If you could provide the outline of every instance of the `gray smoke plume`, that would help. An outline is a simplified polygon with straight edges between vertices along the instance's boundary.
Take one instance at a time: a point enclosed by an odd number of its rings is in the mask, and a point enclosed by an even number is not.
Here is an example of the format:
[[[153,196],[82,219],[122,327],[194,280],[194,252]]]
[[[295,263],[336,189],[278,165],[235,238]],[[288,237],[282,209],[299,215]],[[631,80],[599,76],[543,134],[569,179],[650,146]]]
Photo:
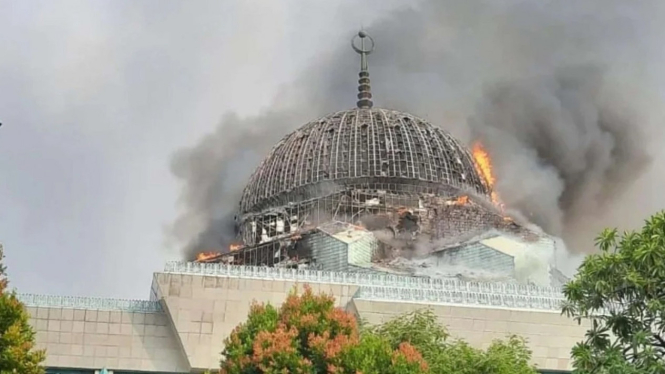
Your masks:
[[[506,204],[550,233],[564,238],[573,252],[591,251],[593,237],[605,225],[633,226],[636,220],[662,207],[663,197],[650,198],[648,206],[636,206],[641,191],[634,186],[659,183],[659,172],[652,169],[653,146],[664,139],[654,124],[663,119],[657,91],[664,81],[656,72],[663,64],[660,48],[665,6],[659,1],[584,0],[573,2],[450,0],[428,0],[400,9],[365,27],[377,42],[377,49],[370,57],[370,70],[376,106],[406,111],[425,118],[470,144],[480,139],[493,157],[497,179],[496,189]],[[180,151],[173,159],[172,172],[184,182],[183,212],[172,228],[176,236],[185,243],[185,255],[190,259],[195,251],[225,247],[233,236],[232,219],[245,181],[272,145],[290,131],[326,113],[354,106],[358,62],[346,39],[317,61],[280,95],[273,106],[263,114],[248,119],[227,115],[216,130],[191,149]]]
[[[508,206],[523,213],[533,222],[553,235],[567,237],[569,243],[576,240],[579,224],[606,214],[607,209],[622,199],[622,195],[647,168],[652,158],[644,147],[645,135],[638,116],[622,109],[620,100],[604,97],[603,72],[593,68],[577,67],[554,72],[551,76],[541,78],[531,82],[515,82],[497,86],[490,90],[478,111],[478,121],[469,121],[476,138],[481,140],[495,157],[497,172],[501,177],[496,187]],[[591,238],[582,235],[582,241],[571,247],[579,250],[586,240],[591,246]]]

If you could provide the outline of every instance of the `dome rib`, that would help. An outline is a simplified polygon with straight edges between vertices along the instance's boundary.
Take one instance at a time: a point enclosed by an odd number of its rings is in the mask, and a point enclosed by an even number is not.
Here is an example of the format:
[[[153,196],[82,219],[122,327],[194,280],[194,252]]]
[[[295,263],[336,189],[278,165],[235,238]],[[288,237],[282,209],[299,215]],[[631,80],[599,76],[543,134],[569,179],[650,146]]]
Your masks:
[[[378,108],[357,108],[334,113],[311,122],[283,138],[273,149],[251,177],[243,193],[240,203],[240,214],[257,213],[266,209],[299,202],[293,191],[307,190],[323,183],[334,185],[338,188],[361,183],[387,183],[441,185],[481,195],[488,195],[489,191],[476,169],[470,152],[448,133],[411,114]],[[303,200],[311,194],[303,193]]]

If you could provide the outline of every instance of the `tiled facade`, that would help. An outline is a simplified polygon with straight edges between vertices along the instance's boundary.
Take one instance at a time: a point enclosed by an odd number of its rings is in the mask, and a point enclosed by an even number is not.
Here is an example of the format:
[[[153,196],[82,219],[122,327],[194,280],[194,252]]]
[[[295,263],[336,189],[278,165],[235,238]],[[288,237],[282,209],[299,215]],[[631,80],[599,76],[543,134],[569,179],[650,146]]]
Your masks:
[[[224,340],[235,327],[246,319],[252,301],[270,302],[274,305],[280,305],[286,298],[289,292],[297,282],[210,276],[204,276],[188,274],[170,274],[160,273],[155,275],[155,281],[158,297],[164,299],[165,311],[170,317],[189,362],[193,368],[212,368],[218,364]],[[317,284],[312,282],[312,287],[315,292],[321,291],[335,295],[339,307],[343,307],[347,305],[357,287],[346,285]]]
[[[501,295],[515,288],[492,286],[494,294],[485,297],[488,285],[440,284],[452,290],[433,289],[440,283],[427,283],[416,286],[395,283],[406,281],[392,277],[392,287],[378,287],[371,284],[388,282],[388,279],[320,272],[287,272],[279,274],[259,269],[232,269],[222,273],[205,268],[192,268],[203,274],[193,274],[191,269],[173,269],[155,274],[152,287],[153,303],[142,306],[149,311],[127,310],[126,303],[105,303],[83,309],[79,304],[57,306],[58,302],[51,300],[49,306],[39,307],[33,298],[25,298],[37,335],[38,345],[48,350],[47,363],[48,367],[75,368],[106,368],[118,371],[141,371],[159,373],[188,373],[218,367],[224,340],[235,326],[245,321],[252,300],[280,305],[295,285],[310,284],[315,292],[333,293],[339,305],[371,323],[380,323],[402,313],[425,307],[431,307],[454,336],[460,337],[479,347],[486,346],[494,339],[516,334],[526,337],[533,352],[533,361],[540,369],[570,369],[569,356],[570,348],[583,337],[585,328],[562,316],[553,306],[552,290],[536,290],[546,296],[531,296],[524,294],[535,290],[517,289],[522,295]]]
[[[38,346],[47,350],[47,366],[52,367],[77,368],[100,368],[104,367],[122,370],[135,370],[185,373],[191,371],[174,335],[166,315],[162,313],[147,313],[101,310],[90,310],[52,307],[32,307],[28,306],[32,324],[36,330],[36,338]]]

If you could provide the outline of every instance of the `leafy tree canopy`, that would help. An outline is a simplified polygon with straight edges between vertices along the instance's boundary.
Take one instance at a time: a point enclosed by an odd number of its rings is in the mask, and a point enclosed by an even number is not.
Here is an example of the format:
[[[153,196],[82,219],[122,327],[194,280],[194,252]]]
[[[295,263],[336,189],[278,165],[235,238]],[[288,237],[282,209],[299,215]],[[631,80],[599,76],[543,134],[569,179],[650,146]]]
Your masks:
[[[661,212],[648,219],[642,229],[619,234],[616,229],[604,230],[595,242],[601,253],[588,256],[580,267],[577,275],[564,288],[564,294],[567,299],[562,312],[579,320],[589,320],[591,325],[583,341],[575,346],[572,351],[574,366],[578,373],[626,374],[637,373],[665,373],[665,364],[663,358],[665,351],[664,319],[665,315],[665,212]]]
[[[298,296],[294,289],[279,310],[270,305],[253,304],[247,322],[237,327],[225,341],[225,348],[222,354],[221,373],[228,374],[272,373],[331,373],[398,374],[421,373],[426,371],[427,367],[420,354],[408,343],[401,344],[393,350],[387,342],[374,336],[360,336],[357,324],[354,316],[334,307],[334,298],[324,295],[315,295],[307,285],[303,294]]]
[[[3,248],[0,243],[0,374],[43,374],[44,370],[41,364],[44,360],[45,356],[43,351],[34,350],[35,332],[29,324],[29,317],[23,305],[17,298],[15,293],[7,290],[8,282],[5,271],[5,266],[1,263],[4,256]]]
[[[445,327],[440,324],[432,311],[427,309],[413,312],[392,320],[382,325],[368,328],[367,332],[388,341],[392,347],[407,341],[420,352],[429,366],[431,373],[452,374],[537,374],[536,370],[529,362],[531,358],[531,353],[524,340],[516,336],[510,336],[506,341],[498,340],[494,341],[486,351],[472,347],[462,340],[451,340]]]
[[[411,313],[380,326],[359,328],[354,315],[334,307],[334,299],[330,296],[313,294],[308,287],[301,297],[292,292],[280,309],[267,305],[253,304],[247,322],[237,327],[226,341],[221,364],[221,372],[227,374],[271,373],[345,373],[382,374],[386,373],[405,374],[413,373],[462,374],[535,374],[536,370],[529,365],[530,353],[522,340],[513,336],[507,342],[496,341],[485,351],[474,348],[461,341],[450,341],[446,329],[438,323],[434,314],[428,310]]]

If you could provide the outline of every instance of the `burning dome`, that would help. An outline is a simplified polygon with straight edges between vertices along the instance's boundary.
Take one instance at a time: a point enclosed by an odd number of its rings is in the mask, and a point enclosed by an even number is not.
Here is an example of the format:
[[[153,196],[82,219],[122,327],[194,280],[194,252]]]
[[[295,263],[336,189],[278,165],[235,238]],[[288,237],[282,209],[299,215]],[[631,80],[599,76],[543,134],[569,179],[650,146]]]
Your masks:
[[[361,32],[352,41],[352,48],[361,55],[357,108],[331,114],[309,123],[283,138],[272,150],[253,174],[243,192],[239,207],[238,227],[244,244],[253,245],[268,241],[277,236],[291,232],[306,225],[331,219],[346,221],[355,220],[366,214],[376,214],[366,204],[385,207],[386,201],[378,195],[390,192],[397,200],[407,199],[395,204],[405,207],[422,204],[422,199],[405,198],[407,195],[424,194],[452,199],[466,198],[468,194],[491,199],[491,187],[486,177],[481,174],[469,150],[449,134],[424,120],[407,113],[392,110],[373,108],[367,60],[367,55],[373,51],[374,42],[366,33]],[[347,203],[358,205],[354,210]]]
[[[497,195],[492,188],[494,181],[489,155],[478,142],[470,151],[445,131],[414,115],[393,110],[374,108],[366,56],[373,51],[374,41],[362,31],[352,41],[353,49],[361,55],[357,108],[334,113],[311,122],[284,137],[272,150],[251,176],[242,194],[236,219],[238,238],[226,252],[202,252],[197,260],[203,262],[223,262],[230,264],[288,267],[305,267],[338,272],[358,271],[403,272],[414,274],[429,266],[438,266],[442,263],[488,269],[513,278],[523,269],[535,269],[532,265],[524,265],[533,253],[548,252],[552,241],[524,228],[505,216]],[[408,262],[417,257],[428,259],[415,268]],[[516,245],[504,235],[521,238],[526,244]]]
[[[478,173],[470,152],[448,133],[413,115],[392,110],[372,108],[357,108],[332,114],[309,123],[284,138],[270,153],[254,173],[244,191],[240,204],[241,214],[254,213],[291,203],[297,203],[317,197],[323,190],[331,191],[351,186],[374,184],[393,184],[400,187],[415,186],[445,191],[450,194],[463,194],[470,193],[489,196],[488,186]]]

